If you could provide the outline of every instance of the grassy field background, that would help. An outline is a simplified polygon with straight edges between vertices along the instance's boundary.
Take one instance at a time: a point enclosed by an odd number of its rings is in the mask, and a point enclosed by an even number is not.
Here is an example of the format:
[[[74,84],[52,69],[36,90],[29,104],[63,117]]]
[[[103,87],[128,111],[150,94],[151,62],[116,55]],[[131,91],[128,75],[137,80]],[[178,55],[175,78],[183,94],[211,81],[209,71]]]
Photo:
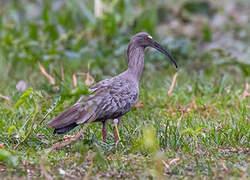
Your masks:
[[[53,1],[45,0],[8,0],[0,2],[0,179],[167,179],[249,179],[250,171],[250,119],[250,100],[250,5],[248,0],[192,1],[179,0],[141,1],[123,0],[102,1],[58,0]],[[147,50],[144,70],[140,85],[140,96],[139,101],[132,111],[124,116],[119,130],[121,141],[115,145],[113,138],[113,121],[108,122],[108,141],[104,143],[101,137],[101,123],[95,123],[81,126],[68,134],[73,136],[82,129],[87,128],[77,141],[65,147],[54,150],[50,149],[56,142],[65,142],[70,136],[53,135],[53,130],[44,126],[47,122],[72,104],[82,95],[88,95],[88,87],[93,81],[97,82],[103,79],[111,77],[127,69],[125,53],[131,35],[141,31],[147,31],[158,41],[171,52],[180,67],[177,71],[166,57],[152,49]],[[176,80],[173,92],[168,93],[175,74]],[[42,72],[43,68],[48,75]]]

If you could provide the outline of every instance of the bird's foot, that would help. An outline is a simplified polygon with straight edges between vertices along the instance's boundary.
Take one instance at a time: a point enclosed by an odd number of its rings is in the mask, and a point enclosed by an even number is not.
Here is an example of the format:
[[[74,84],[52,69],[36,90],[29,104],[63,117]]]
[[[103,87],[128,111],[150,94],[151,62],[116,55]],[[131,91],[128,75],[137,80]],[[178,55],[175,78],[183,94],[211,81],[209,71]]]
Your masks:
[[[117,132],[116,128],[114,128],[114,132],[113,133],[115,142],[119,141],[118,133]]]
[[[103,122],[102,123],[102,134],[103,140],[105,143],[107,138],[106,137],[106,129],[105,125],[106,121],[105,121]]]
[[[112,120],[114,121],[114,125],[115,125],[113,133],[114,135],[115,142],[120,141],[120,138],[118,128],[119,120],[117,119]]]

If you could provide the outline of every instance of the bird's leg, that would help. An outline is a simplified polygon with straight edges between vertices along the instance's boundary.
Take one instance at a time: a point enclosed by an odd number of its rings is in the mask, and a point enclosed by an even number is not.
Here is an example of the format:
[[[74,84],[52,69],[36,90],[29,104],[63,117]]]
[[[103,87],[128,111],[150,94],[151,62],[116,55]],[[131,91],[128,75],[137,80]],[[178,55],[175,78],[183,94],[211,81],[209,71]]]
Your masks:
[[[106,121],[102,121],[102,133],[103,141],[106,142],[106,126],[105,128]]]
[[[118,129],[119,123],[121,119],[121,117],[118,118],[113,120],[114,122],[115,127],[114,128],[113,135],[114,133],[114,138],[116,142],[119,140],[120,140],[119,132]]]

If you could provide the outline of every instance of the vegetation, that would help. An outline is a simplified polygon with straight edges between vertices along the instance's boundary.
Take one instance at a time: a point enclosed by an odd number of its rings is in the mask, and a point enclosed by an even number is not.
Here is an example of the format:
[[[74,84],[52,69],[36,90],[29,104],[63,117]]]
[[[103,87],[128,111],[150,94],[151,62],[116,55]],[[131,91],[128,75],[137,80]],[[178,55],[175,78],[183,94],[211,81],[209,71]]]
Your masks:
[[[249,114],[250,72],[250,16],[248,0],[232,0],[208,1],[190,0],[147,1],[103,0],[101,6],[97,6],[100,1],[64,0],[49,1],[19,0],[0,1],[0,174],[1,179],[29,178],[34,179],[76,179],[80,177],[87,179],[162,179],[170,178],[208,179],[248,179],[250,174],[249,148],[250,136]],[[101,136],[101,123],[94,123],[77,128],[66,136],[53,135],[53,130],[46,127],[47,122],[72,104],[82,95],[88,95],[88,87],[94,79],[98,81],[115,75],[125,70],[127,66],[125,56],[126,48],[131,36],[139,31],[146,31],[167,48],[176,59],[180,68],[176,70],[163,55],[150,49],[146,53],[145,68],[141,82],[139,103],[124,117],[119,130],[121,141],[116,144],[113,139],[113,121],[108,122],[108,142],[103,142]],[[77,141],[67,146],[54,150],[50,148],[57,142],[65,142],[83,128],[87,128]],[[168,90],[173,82],[174,90]],[[176,81],[172,82],[175,75]]]

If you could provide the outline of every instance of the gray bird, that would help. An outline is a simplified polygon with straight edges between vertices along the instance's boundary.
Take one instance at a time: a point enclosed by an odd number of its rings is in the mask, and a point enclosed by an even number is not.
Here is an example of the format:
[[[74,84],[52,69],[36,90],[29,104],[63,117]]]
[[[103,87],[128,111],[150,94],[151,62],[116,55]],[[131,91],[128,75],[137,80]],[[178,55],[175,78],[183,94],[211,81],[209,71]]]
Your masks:
[[[106,141],[106,133],[105,124],[107,120],[112,119],[117,127],[123,115],[130,111],[137,101],[139,94],[139,81],[143,70],[144,64],[144,52],[146,47],[152,47],[164,54],[167,55],[177,68],[177,65],[174,59],[162,46],[152,39],[152,36],[145,32],[140,32],[133,36],[128,46],[127,51],[128,69],[120,74],[114,77],[99,82],[93,86],[89,88],[89,91],[94,93],[93,94],[84,99],[85,98],[80,98],[74,105],[67,109],[57,116],[52,120],[47,123],[47,126],[54,128],[54,133],[61,134],[68,132],[80,124],[92,122],[102,122],[102,131],[103,141]],[[116,142],[118,139],[118,135],[117,128],[114,128],[114,137]]]

